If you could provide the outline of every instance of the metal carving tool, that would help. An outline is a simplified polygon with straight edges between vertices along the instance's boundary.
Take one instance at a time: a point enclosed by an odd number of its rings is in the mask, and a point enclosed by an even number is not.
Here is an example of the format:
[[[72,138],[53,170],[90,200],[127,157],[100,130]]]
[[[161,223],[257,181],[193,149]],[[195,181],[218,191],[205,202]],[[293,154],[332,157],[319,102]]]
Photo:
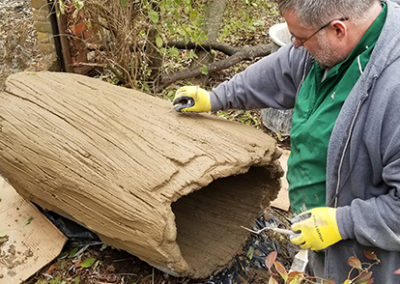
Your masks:
[[[306,249],[301,249],[295,256],[294,258],[290,269],[289,272],[295,271],[300,272],[304,272],[308,263],[308,250]],[[256,231],[250,229],[243,226],[241,226],[242,228],[251,232],[255,234],[259,234],[264,231],[266,230],[270,230],[283,234],[291,236],[296,234],[291,230],[273,227],[265,227],[261,229]]]
[[[279,228],[275,227],[265,227],[261,229],[256,231],[243,226],[241,226],[242,228],[251,232],[255,234],[259,234],[264,231],[267,230],[271,230],[282,234],[289,235],[294,235],[294,232],[292,230]]]

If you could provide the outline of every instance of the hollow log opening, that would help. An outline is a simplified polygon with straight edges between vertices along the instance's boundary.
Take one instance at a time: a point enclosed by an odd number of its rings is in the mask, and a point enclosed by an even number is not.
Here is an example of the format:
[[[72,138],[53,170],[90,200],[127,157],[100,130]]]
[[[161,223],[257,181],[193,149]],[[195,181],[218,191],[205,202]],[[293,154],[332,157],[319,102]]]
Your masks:
[[[256,218],[276,195],[280,186],[279,180],[271,173],[273,167],[253,167],[247,173],[216,180],[208,186],[181,198],[171,205],[176,218],[177,234],[177,242],[181,250],[182,255],[194,272],[194,276],[209,275],[211,269],[217,269],[216,272],[226,267],[236,254],[240,252],[249,234],[242,226],[251,227]]]

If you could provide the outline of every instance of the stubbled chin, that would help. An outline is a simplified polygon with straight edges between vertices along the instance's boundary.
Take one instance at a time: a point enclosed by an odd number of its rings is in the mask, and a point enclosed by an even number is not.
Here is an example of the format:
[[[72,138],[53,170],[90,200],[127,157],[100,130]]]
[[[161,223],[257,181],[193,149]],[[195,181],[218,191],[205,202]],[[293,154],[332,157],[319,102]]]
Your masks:
[[[315,54],[311,54],[320,67],[324,69],[328,69],[333,67],[338,64],[344,60],[345,59],[340,57],[334,52],[325,52],[327,53]]]
[[[316,61],[321,67],[322,68],[331,68],[343,61],[346,57],[341,56],[337,51],[336,49],[331,48],[331,47],[328,42],[323,40],[319,40],[319,49],[314,51],[315,52],[310,52],[310,53]]]

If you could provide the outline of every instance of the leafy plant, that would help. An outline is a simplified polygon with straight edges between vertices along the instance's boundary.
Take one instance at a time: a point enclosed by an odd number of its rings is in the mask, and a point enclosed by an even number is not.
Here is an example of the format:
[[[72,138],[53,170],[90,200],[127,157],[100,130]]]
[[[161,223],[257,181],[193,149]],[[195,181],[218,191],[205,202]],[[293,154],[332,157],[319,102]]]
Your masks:
[[[261,127],[261,122],[257,111],[249,110],[230,110],[228,111],[219,111],[217,112],[217,116],[228,120],[237,121],[244,124],[253,126],[257,128]]]
[[[277,21],[280,19],[278,9],[271,1],[263,0],[243,0],[229,7],[227,13],[232,16],[224,19],[224,25],[221,34],[221,41],[231,41],[233,36],[239,37],[242,41],[247,42],[256,38],[260,38],[261,41],[264,40],[268,30],[271,16],[275,16]]]
[[[75,8],[77,11],[81,10],[84,6],[84,0],[49,0],[49,2],[53,2],[57,4],[58,5],[57,16],[58,18],[60,15],[61,14],[65,14],[66,10],[66,2],[71,2],[71,3]]]
[[[283,283],[288,283],[293,284],[302,283],[303,280],[310,280],[310,277],[307,278],[303,273],[297,272],[287,272],[286,268],[278,261],[276,259],[278,255],[276,251],[272,251],[269,255],[268,254],[265,260],[265,265],[268,270],[270,274],[270,278],[269,279],[268,284],[277,284],[279,283],[277,279],[281,279],[285,282]]]
[[[89,65],[98,67],[107,72],[112,71],[111,81],[115,84],[138,88],[148,92],[153,90],[159,75],[181,70],[201,60],[194,50],[180,50],[166,43],[173,41],[188,42],[200,45],[208,40],[205,28],[205,22],[208,0],[144,0],[140,1],[128,0],[107,1],[85,0],[51,0],[58,7],[57,11],[66,15],[71,24],[84,22],[89,30],[85,33],[89,38],[75,38],[77,35],[70,34],[74,41],[83,43],[91,53],[90,62],[78,62],[79,66]],[[266,0],[234,0],[228,7],[226,12],[229,17],[225,17],[220,41],[229,44],[233,42],[247,43],[241,39],[247,36],[251,41],[258,34],[265,38],[266,23],[265,19],[271,15],[277,14],[276,5]],[[208,75],[209,71],[204,63],[200,62],[203,75]],[[213,55],[217,55],[216,51],[211,51]]]
[[[348,283],[361,284],[368,284],[373,283],[372,272],[371,270],[370,272],[371,267],[380,263],[380,260],[379,260],[374,252],[370,250],[366,250],[365,252],[364,250],[364,255],[367,259],[373,261],[370,263],[362,263],[358,258],[354,257],[350,257],[348,260],[348,264],[350,265],[351,269],[348,275],[348,279],[343,283],[348,284]],[[355,270],[357,273],[356,277],[351,278],[351,274],[352,275]]]
[[[325,279],[318,277],[306,275],[304,272],[288,272],[280,262],[276,260],[278,253],[274,250],[265,258],[265,265],[270,273],[270,276],[268,284],[275,284],[279,283],[278,280],[283,280],[283,283],[293,284],[302,283],[319,283],[334,284],[334,281]],[[353,256],[348,258],[347,262],[351,268],[346,279],[343,284],[372,284],[373,281],[371,268],[381,262],[373,251],[368,250],[364,251],[364,255],[367,259],[373,261],[369,263],[363,263],[357,258]],[[394,272],[400,275],[400,268]],[[352,277],[355,273],[356,275]]]

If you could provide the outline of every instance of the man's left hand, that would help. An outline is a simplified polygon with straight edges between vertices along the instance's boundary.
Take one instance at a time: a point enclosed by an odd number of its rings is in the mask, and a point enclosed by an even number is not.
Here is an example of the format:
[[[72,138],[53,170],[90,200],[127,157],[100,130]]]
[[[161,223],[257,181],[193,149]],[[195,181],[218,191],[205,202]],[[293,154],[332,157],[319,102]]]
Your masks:
[[[324,207],[319,207],[307,211],[295,217],[293,221],[294,222],[291,228],[296,234],[291,237],[291,242],[296,245],[298,245],[303,249],[321,250],[336,243],[341,240],[342,240],[337,223],[336,216],[336,208]]]

